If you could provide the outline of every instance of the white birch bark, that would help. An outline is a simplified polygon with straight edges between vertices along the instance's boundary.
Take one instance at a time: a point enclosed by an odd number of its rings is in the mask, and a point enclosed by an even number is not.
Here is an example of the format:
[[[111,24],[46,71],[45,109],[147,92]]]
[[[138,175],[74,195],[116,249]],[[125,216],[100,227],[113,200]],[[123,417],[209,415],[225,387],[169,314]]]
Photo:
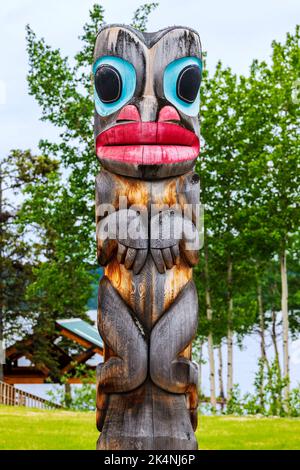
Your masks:
[[[202,395],[202,368],[203,350],[203,344],[201,340],[199,347],[199,354],[198,371],[198,392],[201,397]]]
[[[223,372],[223,362],[222,349],[222,345],[220,344],[218,348],[218,358],[219,366],[218,370],[219,384],[219,395],[222,400],[224,399],[224,391]]]
[[[265,330],[265,322],[263,305],[262,296],[262,290],[261,285],[258,280],[257,285],[257,297],[259,316],[260,332],[259,330],[260,337],[261,359],[268,365],[267,353],[266,352]]]
[[[216,398],[215,375],[215,364],[214,357],[213,340],[213,336],[211,330],[208,335],[208,352],[210,375],[209,379],[210,383],[210,395],[211,405],[216,408]],[[207,319],[211,322],[213,315],[211,300],[210,291],[209,281],[208,258],[208,250],[206,245],[204,250],[205,252],[205,289],[206,309]]]
[[[280,258],[281,278],[281,303],[282,317],[283,339],[283,377],[290,379],[289,378],[289,328],[288,305],[288,287],[287,272],[286,251],[284,250]],[[284,397],[287,401],[289,397],[289,385],[288,383],[284,390]]]
[[[280,362],[278,345],[277,340],[276,322],[277,318],[276,312],[273,308],[272,313],[272,329],[271,336],[274,349],[275,361],[276,359],[277,363],[280,373],[281,371]]]
[[[231,397],[233,386],[233,334],[232,325],[233,309],[232,286],[232,269],[233,267],[231,258],[229,259],[228,264],[227,276],[228,294],[228,315],[227,320],[228,324],[227,335],[227,399],[228,401]]]

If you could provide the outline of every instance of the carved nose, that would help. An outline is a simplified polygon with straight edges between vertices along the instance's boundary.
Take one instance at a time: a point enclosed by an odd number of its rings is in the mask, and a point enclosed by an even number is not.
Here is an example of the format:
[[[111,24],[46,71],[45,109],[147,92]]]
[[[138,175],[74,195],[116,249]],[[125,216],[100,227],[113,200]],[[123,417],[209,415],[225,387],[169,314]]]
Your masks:
[[[157,101],[155,97],[150,95],[146,95],[141,98],[139,105],[139,109],[142,122],[156,121],[158,104],[157,105]]]
[[[173,106],[168,105],[166,106],[165,106],[160,110],[158,120],[159,122],[166,121],[180,121],[180,117],[177,111]]]
[[[127,105],[121,110],[117,117],[117,122],[122,121],[141,121],[141,118],[138,109],[133,105]]]

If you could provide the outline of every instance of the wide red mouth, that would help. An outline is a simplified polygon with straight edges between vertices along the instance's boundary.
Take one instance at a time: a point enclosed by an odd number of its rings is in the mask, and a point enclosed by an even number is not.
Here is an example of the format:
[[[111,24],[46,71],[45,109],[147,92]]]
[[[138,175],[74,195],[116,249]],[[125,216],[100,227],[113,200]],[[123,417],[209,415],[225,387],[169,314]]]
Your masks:
[[[198,137],[192,132],[176,124],[163,122],[136,122],[116,125],[101,133],[97,136],[96,143],[96,153],[99,159],[105,159],[116,160],[120,162],[145,165],[164,164],[178,163],[184,161],[193,160],[199,155],[200,145]]]

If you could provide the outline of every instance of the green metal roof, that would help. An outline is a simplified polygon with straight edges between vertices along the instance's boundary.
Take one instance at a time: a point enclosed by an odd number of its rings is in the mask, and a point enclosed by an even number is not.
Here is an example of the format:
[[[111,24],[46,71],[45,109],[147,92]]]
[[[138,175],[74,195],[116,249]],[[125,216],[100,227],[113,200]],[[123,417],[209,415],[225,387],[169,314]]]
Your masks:
[[[98,347],[103,348],[103,342],[96,328],[85,321],[79,318],[74,318],[70,319],[57,320],[56,322],[58,325],[76,335]]]

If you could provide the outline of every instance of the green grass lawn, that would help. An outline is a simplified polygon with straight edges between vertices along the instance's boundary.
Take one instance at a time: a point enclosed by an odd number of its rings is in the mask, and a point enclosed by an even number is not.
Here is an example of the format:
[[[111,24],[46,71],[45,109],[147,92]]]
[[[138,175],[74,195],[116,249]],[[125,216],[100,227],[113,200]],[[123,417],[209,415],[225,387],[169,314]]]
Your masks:
[[[24,408],[0,406],[0,449],[94,449],[98,434],[95,425],[95,414],[90,412],[52,411],[39,410]],[[197,434],[200,449],[207,450],[231,449],[235,450],[242,449],[276,449],[280,450],[291,449],[300,449],[300,419],[276,418],[268,418],[221,416],[200,416]]]

